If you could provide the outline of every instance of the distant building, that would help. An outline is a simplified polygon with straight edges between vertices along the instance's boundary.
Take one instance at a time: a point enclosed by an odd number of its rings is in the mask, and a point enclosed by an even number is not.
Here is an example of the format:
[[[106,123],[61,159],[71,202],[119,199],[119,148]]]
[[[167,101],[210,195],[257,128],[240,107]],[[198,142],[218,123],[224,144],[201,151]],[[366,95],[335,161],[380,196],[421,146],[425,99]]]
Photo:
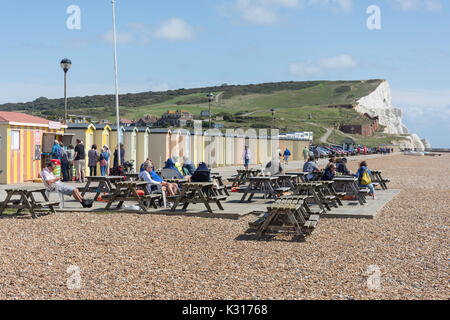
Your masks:
[[[356,134],[362,135],[365,136],[371,136],[378,130],[379,126],[378,117],[374,117],[374,118],[371,117],[366,114],[365,116],[372,121],[371,122],[370,124],[342,124],[339,128],[339,130],[345,133]]]
[[[149,115],[145,115],[145,116],[138,120],[136,124],[137,126],[142,127],[152,127],[157,126],[158,122],[158,118],[155,116]]]
[[[121,118],[120,120],[120,124],[124,126],[129,126],[135,123],[131,120],[125,118]]]
[[[92,123],[93,119],[93,117],[82,115],[70,115],[69,113],[68,118],[68,123],[77,124],[85,124]]]
[[[209,117],[209,111],[207,110],[203,110],[202,112],[201,110],[200,116],[203,117]]]
[[[162,115],[162,117],[160,121],[160,125],[162,125],[169,124],[170,126],[181,127],[191,127],[194,119],[193,115],[189,112],[185,110],[180,110],[172,111],[174,110],[170,110],[168,111]]]

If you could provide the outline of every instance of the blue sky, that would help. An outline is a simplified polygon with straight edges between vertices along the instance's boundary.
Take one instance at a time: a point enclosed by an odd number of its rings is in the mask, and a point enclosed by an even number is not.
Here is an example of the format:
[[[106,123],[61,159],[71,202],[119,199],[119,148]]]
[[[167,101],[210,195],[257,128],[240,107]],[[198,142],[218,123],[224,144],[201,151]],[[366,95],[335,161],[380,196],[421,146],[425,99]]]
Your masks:
[[[391,86],[394,106],[404,109],[404,122],[411,131],[429,139],[434,146],[450,146],[450,18],[450,3],[442,0],[206,0],[179,1],[117,0],[119,83],[121,93],[218,85],[223,83],[240,84],[296,80],[343,80],[377,78],[387,79]],[[0,103],[29,101],[41,96],[52,98],[61,97],[63,93],[63,75],[58,62],[67,56],[74,62],[69,77],[69,96],[114,93],[113,71],[111,2],[107,0],[9,1],[1,0],[0,23]],[[368,6],[377,4],[381,10],[381,30],[369,30],[366,25]],[[81,29],[68,30],[66,22],[70,15],[66,11],[71,4],[80,7]]]

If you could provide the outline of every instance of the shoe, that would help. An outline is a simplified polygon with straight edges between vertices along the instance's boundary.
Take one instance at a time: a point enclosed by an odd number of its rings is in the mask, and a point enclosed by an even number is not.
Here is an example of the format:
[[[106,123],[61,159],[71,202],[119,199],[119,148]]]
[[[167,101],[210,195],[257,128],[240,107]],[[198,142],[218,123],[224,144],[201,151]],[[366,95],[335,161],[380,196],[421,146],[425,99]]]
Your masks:
[[[90,200],[83,199],[81,203],[84,209],[85,208],[92,208],[93,204],[93,202],[94,201]]]

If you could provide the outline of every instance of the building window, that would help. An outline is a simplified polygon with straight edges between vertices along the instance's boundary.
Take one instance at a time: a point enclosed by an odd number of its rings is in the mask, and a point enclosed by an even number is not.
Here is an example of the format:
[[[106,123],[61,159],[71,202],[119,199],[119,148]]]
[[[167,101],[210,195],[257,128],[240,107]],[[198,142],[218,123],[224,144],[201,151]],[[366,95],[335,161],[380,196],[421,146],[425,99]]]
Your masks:
[[[20,150],[20,131],[18,130],[11,130],[11,150]]]

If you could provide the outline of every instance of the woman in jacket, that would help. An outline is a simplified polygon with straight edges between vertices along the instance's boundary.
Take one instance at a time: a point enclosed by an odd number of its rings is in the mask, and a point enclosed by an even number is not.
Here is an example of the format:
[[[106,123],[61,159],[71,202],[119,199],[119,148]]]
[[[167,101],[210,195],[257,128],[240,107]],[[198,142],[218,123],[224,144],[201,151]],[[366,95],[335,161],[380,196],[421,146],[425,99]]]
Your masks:
[[[358,170],[355,175],[358,179],[359,186],[363,188],[368,188],[370,189],[373,200],[375,200],[375,190],[373,184],[371,183],[372,179],[372,175],[370,169],[368,169],[368,166],[366,161],[362,161],[360,164],[360,168]],[[367,177],[368,176],[370,181],[366,181]]]

